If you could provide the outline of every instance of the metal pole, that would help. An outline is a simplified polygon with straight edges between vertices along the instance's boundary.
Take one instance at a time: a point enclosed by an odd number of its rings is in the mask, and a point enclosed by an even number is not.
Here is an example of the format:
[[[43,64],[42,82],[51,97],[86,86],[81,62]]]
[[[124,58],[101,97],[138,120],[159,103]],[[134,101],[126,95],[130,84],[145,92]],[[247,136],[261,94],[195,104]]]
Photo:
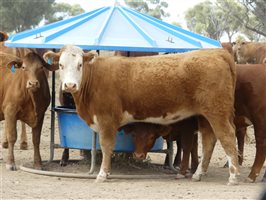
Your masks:
[[[94,172],[96,163],[96,138],[97,134],[96,136],[97,133],[93,131],[92,138],[92,142],[91,157],[91,167],[89,173],[90,174],[92,174]]]
[[[50,138],[51,136],[50,145],[50,157],[49,162],[53,161],[54,155],[54,145],[55,147],[54,143],[55,127],[55,110],[54,112],[55,104],[55,73],[53,70],[52,75],[52,90],[51,107],[51,133]]]

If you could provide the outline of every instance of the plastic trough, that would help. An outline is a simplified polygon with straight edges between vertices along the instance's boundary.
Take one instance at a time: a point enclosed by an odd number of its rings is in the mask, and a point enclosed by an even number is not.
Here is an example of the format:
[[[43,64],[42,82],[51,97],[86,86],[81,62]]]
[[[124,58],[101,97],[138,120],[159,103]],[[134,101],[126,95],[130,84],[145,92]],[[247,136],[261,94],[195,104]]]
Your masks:
[[[75,109],[68,108],[59,106],[54,109],[58,115],[59,130],[60,138],[60,147],[79,149],[83,149],[92,150],[92,139],[93,131],[77,114]],[[116,143],[114,151],[119,152],[133,152],[135,148],[131,134],[126,134],[123,129],[117,133],[116,139]],[[150,152],[159,151],[163,149],[163,138],[159,137],[156,141]],[[99,139],[97,134],[96,141],[96,149],[100,151]]]

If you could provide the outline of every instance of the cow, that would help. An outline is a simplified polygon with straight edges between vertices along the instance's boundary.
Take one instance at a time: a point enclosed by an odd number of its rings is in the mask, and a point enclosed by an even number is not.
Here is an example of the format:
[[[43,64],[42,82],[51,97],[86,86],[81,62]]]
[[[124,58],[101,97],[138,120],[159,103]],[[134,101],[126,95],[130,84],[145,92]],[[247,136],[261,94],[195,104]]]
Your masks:
[[[163,125],[148,123],[136,122],[138,123],[132,123],[123,127],[124,131],[132,134],[135,147],[135,150],[133,154],[134,158],[142,160],[146,158],[147,153],[150,151],[158,137],[163,136],[168,142],[173,141],[177,141],[178,145],[178,150],[175,159],[174,165],[180,165],[180,169],[177,175],[177,178],[183,178],[188,175],[187,173],[189,162],[190,153],[192,155],[191,172],[194,173],[198,165],[197,140],[197,135],[194,134],[198,129],[196,117],[192,117],[173,124],[167,125],[168,126]],[[165,160],[165,166],[169,161],[168,154]],[[184,150],[183,151],[183,158],[181,162],[181,153],[180,149]],[[179,159],[181,163],[177,163]]]
[[[266,64],[266,42],[265,45],[262,46],[256,49],[255,58],[257,64]]]
[[[227,50],[231,55],[234,59],[236,62],[236,57],[235,53],[233,49],[233,43],[227,42],[222,42],[221,44],[223,48]]]
[[[237,129],[250,125],[249,121],[253,124],[256,142],[256,153],[254,162],[250,173],[247,179],[248,182],[254,182],[259,174],[265,160],[266,156],[266,126],[265,122],[266,116],[266,105],[265,101],[266,97],[266,92],[265,88],[266,82],[266,66],[262,64],[237,64],[236,66],[237,78],[235,94],[235,113],[236,117],[235,121],[237,121],[236,126]],[[240,121],[239,118],[243,118]],[[243,120],[244,118],[249,120]]]
[[[13,55],[15,60],[17,58],[15,57],[22,58],[27,54],[30,52],[34,52],[39,54],[41,57],[45,53],[46,49],[42,49],[16,48],[9,48],[5,46],[4,47],[4,42],[9,38],[7,33],[5,32],[0,31],[0,51],[1,57],[8,55]],[[24,122],[21,122],[20,149],[25,150],[29,149],[28,148],[27,135],[26,130],[26,126]],[[3,138],[2,147],[4,148],[8,148],[8,143],[6,137]],[[45,70],[46,75],[48,78],[48,70]]]
[[[17,137],[17,132],[16,128],[17,120],[20,120],[24,122],[32,128],[34,151],[34,167],[37,169],[41,169],[41,158],[39,148],[41,131],[45,112],[50,102],[50,95],[48,82],[45,74],[43,68],[52,69],[37,53],[30,52],[22,59],[18,58],[14,59],[14,56],[10,55],[1,56],[0,59],[1,63],[0,72],[1,76],[0,77],[0,121],[5,120],[5,130],[4,134],[8,142],[8,155],[6,165],[7,170],[16,170],[14,154],[14,147]],[[13,66],[17,69],[14,73],[9,69]]]
[[[44,55],[44,60],[53,59],[53,66],[58,66],[60,79],[62,83],[62,89],[71,93],[74,99],[79,116],[95,131],[99,133],[100,143],[103,156],[100,170],[95,181],[101,182],[106,180],[111,170],[111,157],[115,143],[116,134],[119,127],[132,122],[146,122],[163,124],[167,125],[195,115],[203,115],[200,125],[203,137],[203,157],[193,177],[197,181],[201,180],[201,175],[206,173],[217,137],[219,139],[228,157],[229,163],[229,185],[237,184],[237,175],[239,171],[233,121],[234,109],[234,94],[236,77],[234,61],[226,50],[220,49],[200,50],[186,53],[162,55],[140,57],[98,56],[92,52],[84,53],[81,48],[71,45],[65,45],[58,53],[48,52]]]
[[[266,56],[265,51],[266,53],[266,43],[264,42],[244,42],[246,41],[240,42],[236,42],[234,49],[236,49],[237,63],[242,64],[250,63],[251,64],[261,64],[263,60]]]
[[[236,134],[238,146],[239,154],[239,163],[241,166],[243,162],[244,140],[246,133],[246,127],[254,124],[256,143],[256,153],[255,160],[253,165],[252,170],[247,179],[248,182],[254,182],[260,171],[265,161],[266,147],[266,126],[264,122],[266,115],[266,105],[264,101],[266,97],[265,85],[266,83],[266,66],[262,64],[236,64],[237,76],[235,96],[235,116],[234,123],[236,127]],[[134,137],[140,137],[135,139],[135,141],[138,141],[138,154],[142,154],[149,151],[154,143],[156,138],[157,133],[154,131],[150,131],[139,135],[135,134]],[[153,138],[153,140],[149,139],[147,138]]]

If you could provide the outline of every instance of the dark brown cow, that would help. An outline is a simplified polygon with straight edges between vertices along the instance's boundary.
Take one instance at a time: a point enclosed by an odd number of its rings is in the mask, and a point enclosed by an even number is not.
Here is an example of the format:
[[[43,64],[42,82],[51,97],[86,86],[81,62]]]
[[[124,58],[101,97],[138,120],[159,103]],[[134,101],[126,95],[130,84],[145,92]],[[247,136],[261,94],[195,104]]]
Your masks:
[[[148,152],[150,151],[158,137],[162,136],[169,141],[176,141],[179,143],[178,150],[183,149],[183,157],[181,160],[181,152],[176,154],[175,163],[180,159],[180,169],[177,175],[178,178],[182,178],[186,176],[186,173],[188,169],[190,153],[192,155],[191,172],[194,173],[198,165],[197,140],[197,136],[194,132],[198,130],[197,121],[197,117],[192,117],[187,119],[186,119],[171,125],[165,126],[157,124],[143,123],[134,123],[127,125],[123,127],[126,133],[131,133],[133,136],[135,146],[134,157],[137,159],[145,159]],[[168,157],[165,158],[165,164],[168,164]]]
[[[26,55],[21,61],[18,57],[15,61],[14,56],[2,55],[0,58],[1,65],[0,70],[0,121],[5,120],[5,136],[8,142],[8,156],[6,166],[8,170],[16,170],[15,160],[13,151],[17,136],[16,125],[18,119],[28,124],[32,128],[34,151],[34,167],[40,169],[41,167],[41,160],[39,148],[41,131],[45,112],[50,102],[50,96],[49,87],[46,76],[43,70],[43,67],[50,67],[40,56],[32,52]],[[15,73],[11,72],[10,68],[12,65],[17,68]]]
[[[254,127],[255,136],[256,142],[256,153],[254,162],[250,173],[247,180],[253,183],[259,174],[265,160],[266,156],[266,125],[265,121],[266,117],[266,105],[265,101],[266,97],[266,66],[262,64],[258,65],[247,64],[245,65],[237,65],[237,79],[235,95],[235,99],[236,119],[240,117],[242,118],[244,117],[251,121]],[[240,123],[236,124],[237,128],[244,127],[248,125],[242,120],[245,123]],[[238,122],[241,122],[239,119]]]
[[[117,56],[132,57],[138,57],[147,56],[158,55],[158,52],[137,52],[121,51],[115,51],[114,55]]]
[[[170,124],[195,115],[200,115],[204,116],[199,124],[202,132],[203,140],[203,158],[193,177],[196,180],[200,180],[202,174],[206,173],[217,137],[219,139],[229,159],[229,184],[237,184],[236,176],[239,172],[233,120],[234,92],[236,79],[234,62],[228,52],[222,49],[202,50],[185,53],[130,58],[117,56],[98,56],[92,53],[84,53],[78,46],[66,45],[57,53],[49,52],[44,55],[44,59],[52,58],[55,65],[59,63],[59,73],[62,84],[62,89],[72,93],[78,113],[94,131],[99,132],[101,149],[103,154],[103,158],[100,171],[97,177],[97,181],[104,181],[110,173],[111,167],[111,157],[115,143],[116,134],[119,127],[129,123],[138,121],[163,124]]]

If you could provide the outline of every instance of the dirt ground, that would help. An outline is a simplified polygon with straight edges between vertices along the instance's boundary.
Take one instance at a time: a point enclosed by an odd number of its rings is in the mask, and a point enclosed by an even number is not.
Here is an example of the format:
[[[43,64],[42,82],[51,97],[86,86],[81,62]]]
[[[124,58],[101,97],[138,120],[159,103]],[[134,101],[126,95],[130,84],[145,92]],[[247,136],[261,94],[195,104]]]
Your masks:
[[[175,175],[168,170],[161,168],[164,161],[165,154],[157,153],[149,153],[151,161],[147,164],[138,165],[133,163],[124,162],[120,159],[117,163],[113,160],[112,165],[114,169],[113,174],[121,175],[126,174],[137,175],[133,178],[121,179],[110,179],[104,183],[95,183],[94,179],[67,178],[47,176],[28,173],[19,169],[18,171],[6,171],[5,164],[7,153],[7,149],[1,149],[0,159],[1,171],[1,183],[0,198],[5,200],[10,199],[260,199],[260,195],[266,187],[261,181],[263,175],[266,169],[266,162],[255,183],[245,183],[244,180],[248,175],[254,159],[255,151],[254,137],[251,128],[248,133],[250,138],[245,146],[244,161],[239,179],[240,183],[236,186],[227,186],[228,173],[228,169],[222,168],[226,161],[225,154],[218,141],[212,158],[207,176],[203,177],[201,182],[193,182],[189,179],[184,179],[176,180]],[[28,150],[19,150],[19,141],[17,141],[15,149],[15,157],[17,166],[24,165],[31,165],[33,160],[33,148],[31,138],[30,128],[27,127],[29,146]],[[44,161],[49,159],[50,155],[50,113],[49,109],[46,113],[41,142],[41,156]],[[53,171],[64,171],[81,174],[85,174],[89,171],[90,165],[83,161],[71,164],[65,168],[61,168],[57,162],[50,165],[46,165],[46,170]],[[71,159],[76,160],[80,158],[78,150],[70,150]],[[63,149],[55,149],[55,160],[60,159]],[[56,124],[56,143],[59,143],[59,137],[57,123]],[[2,122],[0,132],[3,133],[3,124]],[[199,147],[199,156],[201,153],[201,147]],[[148,177],[158,175],[157,178]],[[95,176],[99,167],[98,164]]]

